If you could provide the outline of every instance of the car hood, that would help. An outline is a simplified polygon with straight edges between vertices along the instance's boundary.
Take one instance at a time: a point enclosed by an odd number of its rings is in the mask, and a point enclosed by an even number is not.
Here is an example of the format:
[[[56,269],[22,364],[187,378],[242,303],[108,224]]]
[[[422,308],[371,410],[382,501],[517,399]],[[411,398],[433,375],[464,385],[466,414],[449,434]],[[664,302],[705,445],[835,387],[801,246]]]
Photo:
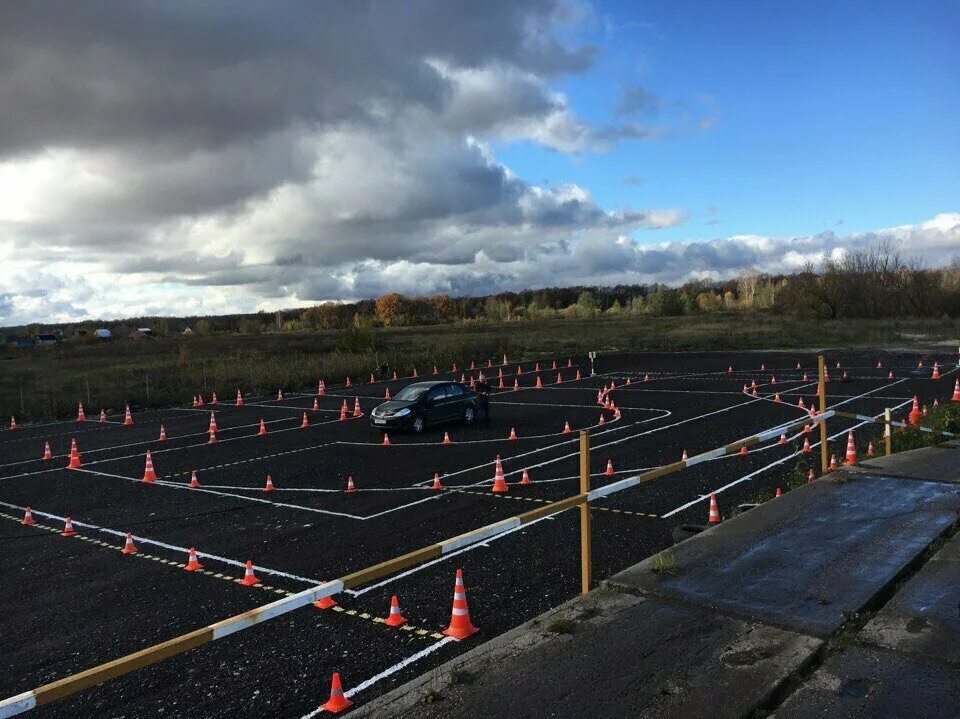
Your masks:
[[[379,405],[374,409],[374,413],[381,416],[389,416],[394,414],[400,410],[406,408],[410,408],[414,406],[414,402],[395,400],[389,400]]]

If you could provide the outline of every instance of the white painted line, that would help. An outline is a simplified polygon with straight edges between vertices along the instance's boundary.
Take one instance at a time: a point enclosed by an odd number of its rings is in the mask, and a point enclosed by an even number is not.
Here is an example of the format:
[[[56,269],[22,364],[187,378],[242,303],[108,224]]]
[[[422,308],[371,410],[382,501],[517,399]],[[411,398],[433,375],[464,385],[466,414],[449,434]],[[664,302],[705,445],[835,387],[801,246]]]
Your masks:
[[[408,657],[380,673],[366,680],[351,689],[344,692],[344,696],[349,698],[366,689],[383,679],[388,677],[427,656],[449,643],[457,640],[451,637],[446,637]],[[325,711],[322,706],[305,715],[300,719],[311,719]]]
[[[167,543],[159,540],[151,539],[139,534],[133,534],[134,542],[156,546],[179,553],[181,559],[188,553],[189,548]],[[254,565],[257,571],[309,584],[313,586],[321,584],[320,580],[305,577],[258,565]],[[85,528],[123,538],[127,537],[125,532],[70,518],[75,527]],[[239,561],[203,551],[198,550],[197,553],[199,557],[216,561],[241,568],[245,568],[245,562]],[[32,514],[59,521],[65,521],[65,517],[31,508]],[[0,505],[21,511],[25,511],[26,507],[6,502],[0,500]]]

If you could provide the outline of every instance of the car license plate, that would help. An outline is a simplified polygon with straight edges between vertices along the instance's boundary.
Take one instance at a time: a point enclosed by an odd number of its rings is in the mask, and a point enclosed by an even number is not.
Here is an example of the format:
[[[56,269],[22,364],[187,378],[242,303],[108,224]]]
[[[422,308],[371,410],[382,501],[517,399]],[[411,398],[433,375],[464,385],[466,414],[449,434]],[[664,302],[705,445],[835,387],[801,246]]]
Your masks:
[[[374,419],[374,424],[377,425],[384,425],[386,424],[386,420],[384,419]]]

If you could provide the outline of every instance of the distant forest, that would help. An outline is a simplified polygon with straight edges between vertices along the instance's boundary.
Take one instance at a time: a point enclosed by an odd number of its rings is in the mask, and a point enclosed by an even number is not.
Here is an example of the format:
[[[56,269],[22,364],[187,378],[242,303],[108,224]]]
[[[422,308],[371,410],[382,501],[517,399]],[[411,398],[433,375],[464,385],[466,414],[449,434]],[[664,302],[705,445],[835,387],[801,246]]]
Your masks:
[[[412,297],[395,293],[356,302],[327,302],[311,307],[252,314],[199,317],[142,317],[116,321],[91,321],[54,325],[34,325],[3,330],[8,334],[33,334],[61,330],[66,338],[94,342],[93,329],[110,328],[116,338],[123,338],[138,328],[148,327],[158,336],[181,334],[187,329],[197,335],[338,330],[365,333],[376,327],[396,327],[459,323],[534,322],[541,319],[589,318],[618,315],[674,316],[724,312],[771,313],[801,319],[887,318],[904,317],[929,318],[960,317],[960,263],[956,259],[947,267],[929,268],[916,261],[904,260],[895,244],[881,242],[814,265],[808,264],[792,274],[772,276],[753,271],[726,281],[693,281],[678,287],[655,285],[584,286],[505,292],[479,297],[452,297],[444,294]]]

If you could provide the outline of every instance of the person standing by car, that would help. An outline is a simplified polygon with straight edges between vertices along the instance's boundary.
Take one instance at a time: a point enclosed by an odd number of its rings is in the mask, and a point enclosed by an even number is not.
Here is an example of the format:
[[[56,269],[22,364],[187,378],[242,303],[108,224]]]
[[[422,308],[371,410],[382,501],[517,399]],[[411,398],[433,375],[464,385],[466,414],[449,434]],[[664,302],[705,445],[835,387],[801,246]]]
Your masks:
[[[479,381],[475,383],[474,390],[476,394],[478,403],[477,412],[477,417],[478,427],[483,428],[490,428],[490,387],[485,381]]]

